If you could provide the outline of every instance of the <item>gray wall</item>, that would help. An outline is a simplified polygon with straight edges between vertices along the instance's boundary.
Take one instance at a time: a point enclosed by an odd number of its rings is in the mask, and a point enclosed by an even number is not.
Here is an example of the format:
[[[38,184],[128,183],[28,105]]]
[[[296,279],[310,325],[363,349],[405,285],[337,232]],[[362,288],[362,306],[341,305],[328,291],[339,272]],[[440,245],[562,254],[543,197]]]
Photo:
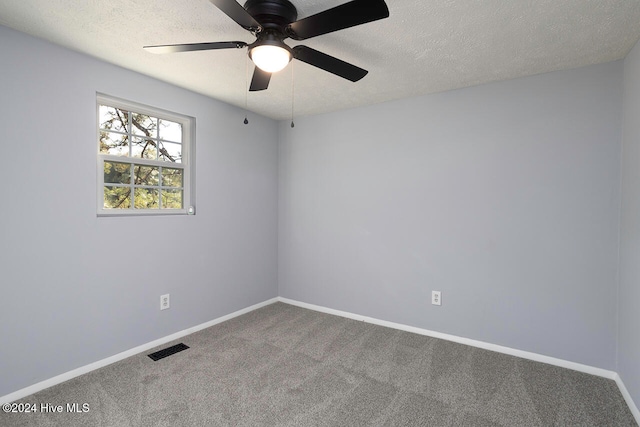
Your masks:
[[[282,297],[564,359],[606,369],[615,369],[617,267],[623,62],[617,62],[558,72],[296,120],[296,128],[280,123],[279,252],[279,284]],[[430,306],[430,290],[442,290],[443,306]]]
[[[624,74],[624,112],[622,172],[622,199],[620,245],[619,328],[618,335],[618,372],[635,402],[640,406],[640,191],[640,42],[625,59]]]
[[[2,155],[0,224],[2,255],[0,259],[0,396],[73,369],[277,296],[277,122],[252,115],[249,127],[242,124],[244,112],[227,105],[0,27],[0,118]],[[197,119],[197,216],[96,218],[96,91],[192,116]],[[171,293],[171,310],[159,311],[159,295]]]

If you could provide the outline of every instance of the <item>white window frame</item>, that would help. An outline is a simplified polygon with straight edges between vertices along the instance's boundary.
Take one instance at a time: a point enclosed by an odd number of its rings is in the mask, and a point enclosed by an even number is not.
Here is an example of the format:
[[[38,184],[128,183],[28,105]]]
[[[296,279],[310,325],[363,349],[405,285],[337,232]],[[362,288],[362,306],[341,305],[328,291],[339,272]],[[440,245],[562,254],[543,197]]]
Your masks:
[[[195,176],[195,118],[180,114],[99,93],[96,93],[96,124],[97,170],[97,216],[104,216],[179,215],[195,214],[195,185],[193,181]],[[182,124],[182,142],[181,163],[176,163],[125,156],[109,155],[100,152],[100,122],[99,109],[100,105],[104,105]],[[132,208],[122,209],[104,209],[104,162],[116,162],[147,166],[158,166],[183,169],[183,209],[135,209],[133,202],[133,194],[131,200]]]

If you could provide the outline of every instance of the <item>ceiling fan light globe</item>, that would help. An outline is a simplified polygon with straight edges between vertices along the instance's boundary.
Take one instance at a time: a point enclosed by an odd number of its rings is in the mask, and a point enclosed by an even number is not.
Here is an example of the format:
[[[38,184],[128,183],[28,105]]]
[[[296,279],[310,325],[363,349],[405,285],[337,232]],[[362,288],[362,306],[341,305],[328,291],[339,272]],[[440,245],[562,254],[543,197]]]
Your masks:
[[[272,73],[277,72],[285,68],[291,59],[291,55],[289,51],[281,47],[272,45],[261,45],[252,48],[250,52],[250,56],[255,65],[266,72]]]

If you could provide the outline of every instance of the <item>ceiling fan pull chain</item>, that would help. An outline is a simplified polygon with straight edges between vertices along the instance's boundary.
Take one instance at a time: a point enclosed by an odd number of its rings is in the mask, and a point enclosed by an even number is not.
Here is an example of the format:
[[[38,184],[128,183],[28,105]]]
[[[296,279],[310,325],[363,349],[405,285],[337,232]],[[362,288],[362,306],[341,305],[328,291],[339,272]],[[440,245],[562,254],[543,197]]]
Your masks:
[[[247,115],[248,105],[248,55],[246,55],[245,66],[245,88],[244,93],[245,91],[245,117],[243,122],[246,126],[249,122],[248,121]]]
[[[292,84],[291,91],[292,99],[291,106],[292,104],[291,117],[291,128],[294,128],[294,120],[293,122],[294,114],[294,62],[291,62],[291,80]]]

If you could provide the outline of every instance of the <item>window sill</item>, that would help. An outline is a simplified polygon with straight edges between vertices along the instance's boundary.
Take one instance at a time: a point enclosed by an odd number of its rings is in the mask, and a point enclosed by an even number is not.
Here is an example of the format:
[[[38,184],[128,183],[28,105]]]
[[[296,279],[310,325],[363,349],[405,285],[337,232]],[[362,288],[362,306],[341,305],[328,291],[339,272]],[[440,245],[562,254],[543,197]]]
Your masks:
[[[160,211],[158,210],[143,210],[139,209],[139,210],[112,211],[106,210],[97,212],[97,217],[124,217],[147,216],[176,216],[181,215],[192,216],[196,213],[189,213],[186,209],[174,210],[170,210],[168,209]]]

